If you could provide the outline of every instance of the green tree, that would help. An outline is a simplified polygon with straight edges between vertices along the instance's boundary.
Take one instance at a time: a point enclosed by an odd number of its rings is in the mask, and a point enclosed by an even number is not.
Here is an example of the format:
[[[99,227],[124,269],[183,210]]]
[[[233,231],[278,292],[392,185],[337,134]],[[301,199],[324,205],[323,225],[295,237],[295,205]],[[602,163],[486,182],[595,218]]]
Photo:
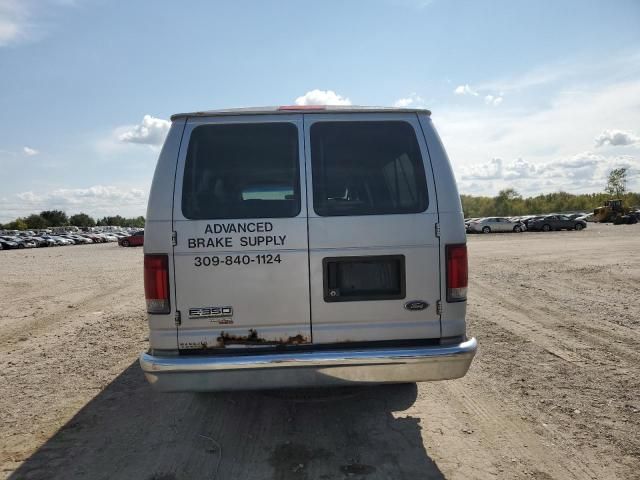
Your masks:
[[[620,198],[626,192],[627,172],[627,168],[624,167],[620,168],[612,169],[609,174],[607,184],[605,188],[605,192],[611,196],[616,198]]]
[[[142,228],[145,226],[145,218],[142,216],[141,216],[133,218],[125,219],[125,226],[131,227]]]
[[[80,227],[93,227],[96,225],[96,221],[91,217],[87,214],[83,213],[79,213],[71,216],[68,221],[70,225]]]
[[[521,203],[522,199],[521,195],[513,188],[506,188],[508,189],[501,190],[495,200],[495,209],[496,215],[504,216],[509,215],[516,213],[516,209],[515,207]]]
[[[47,220],[40,215],[36,214],[32,214],[27,217],[23,220],[26,224],[28,229],[43,229],[49,227]]]
[[[124,224],[126,219],[119,215],[115,215],[117,216],[106,216],[99,220],[98,220],[97,224],[100,226],[125,226]]]
[[[134,227],[143,228],[145,224],[145,220],[144,216],[141,216],[133,218],[125,218],[119,215],[114,216],[106,216],[98,220],[97,223],[98,226],[111,226],[130,227]]]
[[[8,230],[25,230],[29,229],[27,224],[23,218],[17,218],[15,221],[7,223],[4,227]]]
[[[497,197],[461,195],[461,202],[466,217],[478,217],[535,214],[542,214],[578,211],[588,212],[603,204],[610,196],[605,193],[598,193],[574,195],[566,192],[558,192],[547,194],[541,194],[533,197],[521,198],[515,190],[511,189],[502,190]],[[627,192],[619,196],[627,207],[640,208],[640,193]]]
[[[67,216],[65,212],[60,210],[52,210],[50,211],[42,211],[39,216],[43,217],[47,222],[49,227],[53,227],[64,226],[68,225],[68,220]]]

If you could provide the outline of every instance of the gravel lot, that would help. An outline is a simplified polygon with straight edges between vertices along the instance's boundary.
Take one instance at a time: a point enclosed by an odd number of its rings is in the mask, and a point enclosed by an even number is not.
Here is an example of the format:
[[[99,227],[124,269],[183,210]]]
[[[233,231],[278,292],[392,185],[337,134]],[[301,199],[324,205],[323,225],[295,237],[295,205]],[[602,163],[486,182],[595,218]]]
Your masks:
[[[137,363],[137,354],[147,346],[141,274],[143,250],[110,244],[0,252],[0,463],[3,477],[15,479],[129,479],[152,480],[195,479],[399,479],[518,479],[640,479],[640,226],[591,225],[583,232],[470,235],[470,275],[469,332],[479,338],[481,349],[465,379],[445,382],[313,392],[206,394],[156,394],[147,387]]]

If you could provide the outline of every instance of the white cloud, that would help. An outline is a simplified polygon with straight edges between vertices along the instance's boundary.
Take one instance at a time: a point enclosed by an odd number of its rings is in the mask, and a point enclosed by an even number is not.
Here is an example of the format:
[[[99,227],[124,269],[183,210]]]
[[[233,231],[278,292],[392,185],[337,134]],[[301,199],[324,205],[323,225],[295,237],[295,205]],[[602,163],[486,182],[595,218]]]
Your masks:
[[[16,195],[19,199],[29,203],[41,202],[48,203],[55,205],[72,205],[101,204],[105,202],[116,202],[129,201],[139,203],[145,199],[145,194],[143,190],[136,188],[123,188],[115,186],[109,186],[97,185],[86,188],[64,189],[56,189],[46,193],[35,193],[31,191],[22,192]]]
[[[484,99],[486,104],[490,105],[497,106],[501,104],[503,100],[503,97],[499,95],[493,96],[495,95],[486,95]]]
[[[19,41],[25,38],[29,27],[28,20],[28,10],[25,2],[17,0],[0,0],[0,47],[8,45]]]
[[[498,158],[494,158],[484,163],[475,164],[460,168],[461,193],[484,194],[496,194],[490,189],[512,187],[525,194],[536,194],[545,191],[566,191],[585,192],[603,191],[608,173],[614,168],[625,167],[629,168],[629,174],[632,179],[640,172],[640,159],[629,156],[608,157],[587,151],[565,158],[556,159],[542,163],[535,163],[519,158],[510,162],[506,162]]]
[[[407,97],[396,100],[392,106],[402,108],[411,107],[420,108],[424,107],[424,99],[418,95],[414,92]]]
[[[295,99],[295,104],[300,106],[309,105],[352,105],[350,99],[342,96],[331,90],[323,90],[315,89],[307,92],[306,94]]]
[[[533,164],[521,158],[516,159],[516,160],[505,165],[505,167],[502,173],[502,178],[506,180],[523,179],[535,177],[538,173],[538,168]]]
[[[127,143],[143,144],[157,146],[162,144],[170,128],[170,122],[166,120],[154,117],[150,115],[144,115],[141,124],[130,126],[121,127],[117,129],[117,137],[120,142]]]
[[[81,211],[96,217],[100,216],[120,214],[126,216],[134,216],[143,215],[146,206],[147,196],[145,190],[135,187],[124,187],[109,185],[96,185],[85,188],[67,188],[55,189],[48,192],[41,192],[25,191],[8,198],[3,202],[2,221],[12,220],[19,216],[50,209],[60,209],[65,211],[69,214],[77,213]]]
[[[622,147],[627,157],[620,157],[614,148],[594,148],[594,139],[600,137],[603,131],[613,125],[621,132],[635,132],[640,118],[640,75],[630,76],[630,81],[620,82],[615,72],[614,79],[605,84],[600,77],[597,85],[573,84],[572,79],[562,82],[557,91],[548,91],[544,102],[523,103],[516,98],[509,102],[509,108],[496,109],[488,116],[485,109],[475,103],[463,105],[450,104],[441,109],[434,108],[433,118],[461,183],[461,191],[471,183],[484,185],[484,190],[475,193],[496,194],[499,189],[516,186],[524,193],[528,191],[535,193],[552,191],[556,188],[577,188],[576,192],[602,191],[609,169],[618,163],[629,163],[637,172],[640,166],[640,141]],[[519,184],[511,185],[512,177],[523,177],[523,171],[534,179],[543,164],[548,171],[555,172],[556,178],[545,177],[544,181],[526,181],[522,178]],[[577,161],[576,152],[590,152],[586,159],[597,160],[597,167],[569,168]],[[608,134],[602,137],[602,144],[628,142],[627,137]],[[630,190],[640,190],[640,175],[630,175],[628,186]],[[503,159],[502,175],[490,173],[496,168],[494,158]],[[510,166],[514,159],[525,159],[534,169],[522,164]],[[482,181],[475,178],[492,177]]]
[[[454,89],[453,94],[460,96],[464,96],[479,97],[482,91],[487,89],[478,89],[470,87],[467,83],[463,85],[460,85]],[[503,93],[502,92],[498,93],[485,93],[487,94],[482,93],[484,100],[485,104],[493,106],[499,106],[503,101]]]
[[[546,66],[528,71],[523,74],[507,78],[492,81],[480,84],[478,88],[482,90],[509,92],[513,92],[525,90],[530,88],[543,86],[551,84],[559,80],[566,74],[572,72],[568,65],[558,64],[559,65]]]
[[[459,95],[467,95],[478,96],[479,94],[478,92],[473,89],[467,84],[464,85],[460,85],[454,89],[454,94]]]
[[[493,158],[485,163],[480,163],[471,165],[462,169],[462,174],[461,178],[464,180],[492,180],[501,179],[503,176],[503,161],[499,158]]]
[[[75,0],[0,0],[0,47],[4,47],[30,41],[37,40],[45,36],[46,32],[50,26],[50,21],[44,22],[38,20],[39,17],[45,16],[52,17],[48,14],[50,10],[62,7],[70,7],[75,6]]]
[[[28,156],[34,156],[40,153],[38,150],[31,148],[27,146],[24,146],[23,149],[23,153]]]
[[[605,130],[595,138],[595,146],[600,147],[605,145],[616,146],[625,146],[640,143],[640,137],[637,136],[630,132],[618,130]]]

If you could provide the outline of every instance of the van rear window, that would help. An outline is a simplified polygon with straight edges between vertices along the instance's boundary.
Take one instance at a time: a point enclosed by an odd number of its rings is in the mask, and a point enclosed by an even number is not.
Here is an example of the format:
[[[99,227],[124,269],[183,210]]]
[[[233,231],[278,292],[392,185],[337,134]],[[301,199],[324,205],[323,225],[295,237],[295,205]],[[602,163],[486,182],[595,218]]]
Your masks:
[[[182,193],[182,210],[184,217],[192,219],[284,218],[297,216],[300,211],[298,136],[297,127],[290,123],[203,125],[195,128],[191,134],[185,166]]]
[[[414,129],[409,123],[400,121],[363,121],[359,122],[317,122],[312,125],[310,133],[315,213],[321,216],[367,215],[417,213],[426,210],[428,202],[424,167]]]

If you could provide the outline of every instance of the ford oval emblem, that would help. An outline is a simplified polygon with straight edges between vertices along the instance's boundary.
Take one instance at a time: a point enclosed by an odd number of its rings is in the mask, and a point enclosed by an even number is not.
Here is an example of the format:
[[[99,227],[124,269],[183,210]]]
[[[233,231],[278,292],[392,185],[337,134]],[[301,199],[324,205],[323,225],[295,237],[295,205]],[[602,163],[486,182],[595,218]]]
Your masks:
[[[430,305],[426,302],[421,300],[413,300],[415,301],[410,301],[405,303],[404,308],[411,311],[424,310]]]

